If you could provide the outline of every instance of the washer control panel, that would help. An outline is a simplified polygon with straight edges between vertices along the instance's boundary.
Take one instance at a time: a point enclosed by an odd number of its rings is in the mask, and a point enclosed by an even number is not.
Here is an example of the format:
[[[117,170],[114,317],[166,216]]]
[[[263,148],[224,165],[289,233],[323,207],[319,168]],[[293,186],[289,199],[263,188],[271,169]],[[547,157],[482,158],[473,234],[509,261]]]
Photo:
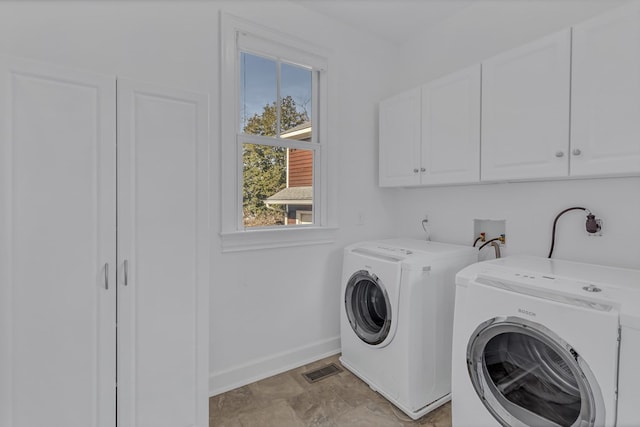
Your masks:
[[[397,247],[383,246],[381,245],[377,247],[379,248],[379,249],[384,251],[406,256],[413,254],[413,251],[412,251],[408,249]]]

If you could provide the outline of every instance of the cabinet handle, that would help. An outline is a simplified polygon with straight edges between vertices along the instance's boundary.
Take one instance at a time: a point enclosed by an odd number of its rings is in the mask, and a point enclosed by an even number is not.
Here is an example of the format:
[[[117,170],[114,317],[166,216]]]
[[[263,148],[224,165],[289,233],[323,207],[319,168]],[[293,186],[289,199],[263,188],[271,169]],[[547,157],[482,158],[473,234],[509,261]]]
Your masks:
[[[123,266],[124,272],[124,286],[128,286],[128,260],[124,260]]]
[[[418,168],[414,168],[413,171],[414,173],[418,173],[419,171],[419,169]]]
[[[421,167],[420,170],[421,172],[425,172],[427,170],[423,167]]]
[[[560,158],[564,156],[564,152],[562,151],[557,151],[555,154],[556,157]]]
[[[574,156],[578,156],[581,155],[581,150],[576,148],[577,149],[574,149],[572,153]]]
[[[107,263],[105,263],[104,268],[104,282],[105,290],[108,290],[109,288],[109,264]]]

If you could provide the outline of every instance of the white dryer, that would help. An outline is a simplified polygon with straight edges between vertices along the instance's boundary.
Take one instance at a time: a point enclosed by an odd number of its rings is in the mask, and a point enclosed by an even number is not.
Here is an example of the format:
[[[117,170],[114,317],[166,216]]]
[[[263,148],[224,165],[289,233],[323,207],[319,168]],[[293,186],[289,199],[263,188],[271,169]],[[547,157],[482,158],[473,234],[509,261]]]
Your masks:
[[[450,400],[451,340],[455,283],[455,273],[464,267],[477,261],[477,248],[409,239],[396,239],[360,243],[345,248],[342,280],[341,319],[342,364],[408,415],[416,419]]]
[[[528,256],[515,256],[475,264],[460,271],[456,277],[456,295],[452,363],[452,421],[454,427],[595,426],[638,426],[640,422],[640,366],[637,362],[640,351],[640,271],[615,268]]]

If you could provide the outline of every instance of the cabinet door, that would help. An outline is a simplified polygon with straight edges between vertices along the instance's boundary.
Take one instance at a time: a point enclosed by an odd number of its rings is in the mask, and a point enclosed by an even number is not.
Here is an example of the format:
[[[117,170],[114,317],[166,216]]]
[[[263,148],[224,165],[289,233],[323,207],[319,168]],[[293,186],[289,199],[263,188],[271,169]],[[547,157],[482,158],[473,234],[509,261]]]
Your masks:
[[[421,106],[421,91],[419,87],[382,101],[379,106],[379,185],[385,187],[418,185],[420,181],[420,172],[421,116],[420,110]]]
[[[429,83],[422,88],[422,158],[421,165],[425,170],[422,174],[422,184],[470,183],[479,181],[480,155],[480,64],[449,75]]]
[[[69,427],[115,427],[116,321],[115,252],[116,248],[115,157],[115,79],[12,58],[0,57],[0,281],[0,427],[64,426]]]
[[[207,96],[118,79],[118,260],[119,270],[118,313],[118,425],[122,427],[208,427],[208,240],[209,236],[207,212],[208,199]]]
[[[571,160],[570,167],[572,176],[640,173],[640,8],[636,3],[613,11],[576,26],[573,32]]]
[[[530,179],[568,176],[569,117],[570,45],[570,31],[566,30],[494,57],[482,63],[482,115],[481,180]]]

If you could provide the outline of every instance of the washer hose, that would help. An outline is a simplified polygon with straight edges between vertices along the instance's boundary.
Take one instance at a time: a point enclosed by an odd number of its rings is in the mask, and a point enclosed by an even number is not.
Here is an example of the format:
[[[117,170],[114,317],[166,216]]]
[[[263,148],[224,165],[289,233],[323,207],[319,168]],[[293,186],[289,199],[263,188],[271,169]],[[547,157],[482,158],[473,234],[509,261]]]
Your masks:
[[[589,220],[595,221],[595,216],[587,209],[583,207],[576,206],[576,207],[567,208],[559,213],[555,218],[553,223],[552,234],[551,245],[549,253],[547,258],[551,258],[554,250],[555,242],[556,226],[559,219],[562,215],[570,211],[575,210],[580,210],[588,212],[587,219],[587,225],[589,225]],[[590,230],[587,231],[591,232]]]
[[[501,240],[502,239],[502,235],[501,237],[494,238],[487,241],[482,245],[480,246],[478,250],[480,251],[485,247],[493,242],[497,240]]]

